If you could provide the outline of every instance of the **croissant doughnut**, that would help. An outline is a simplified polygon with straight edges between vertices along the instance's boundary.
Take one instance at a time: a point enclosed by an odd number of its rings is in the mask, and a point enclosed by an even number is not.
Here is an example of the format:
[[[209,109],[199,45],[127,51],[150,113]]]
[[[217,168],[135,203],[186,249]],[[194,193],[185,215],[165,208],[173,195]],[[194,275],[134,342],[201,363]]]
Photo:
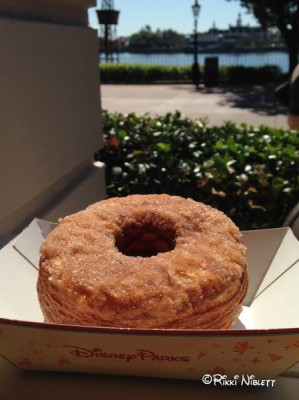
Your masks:
[[[41,248],[40,267],[37,287],[40,304],[46,321],[51,323],[114,327],[183,329],[228,329],[237,317],[248,287],[248,277],[245,250],[240,231],[228,217],[216,209],[190,199],[163,194],[159,195],[132,195],[121,198],[111,198],[91,205],[87,209],[61,219],[58,225],[46,238]]]

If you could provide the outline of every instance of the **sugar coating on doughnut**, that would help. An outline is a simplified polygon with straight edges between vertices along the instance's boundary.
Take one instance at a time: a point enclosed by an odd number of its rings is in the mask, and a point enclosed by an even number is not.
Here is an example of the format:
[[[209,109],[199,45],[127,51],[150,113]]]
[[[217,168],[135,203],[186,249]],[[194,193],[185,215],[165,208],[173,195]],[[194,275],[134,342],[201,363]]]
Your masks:
[[[225,329],[231,326],[238,314],[247,290],[248,278],[245,249],[240,231],[230,219],[218,210],[193,200],[165,195],[133,195],[121,198],[111,198],[92,205],[85,210],[61,219],[58,225],[47,237],[41,247],[40,267],[37,287],[40,304],[46,321],[54,323],[118,327],[147,328]]]

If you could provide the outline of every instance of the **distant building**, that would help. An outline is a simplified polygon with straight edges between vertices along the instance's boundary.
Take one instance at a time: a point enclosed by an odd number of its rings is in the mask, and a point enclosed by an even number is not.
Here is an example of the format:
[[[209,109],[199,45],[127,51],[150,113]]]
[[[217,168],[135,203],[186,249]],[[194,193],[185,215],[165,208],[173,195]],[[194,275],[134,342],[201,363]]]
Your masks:
[[[214,22],[213,27],[206,32],[200,33],[198,39],[198,48],[199,52],[224,51],[256,51],[266,49],[280,49],[285,47],[284,41],[282,39],[279,31],[268,30],[264,29],[260,26],[255,26],[243,25],[241,14],[239,14],[235,25],[230,25],[228,29],[225,30],[217,28]],[[191,35],[186,41],[186,51],[193,51],[193,39]]]
[[[235,25],[230,25],[228,29],[218,29],[215,24],[207,31],[198,34],[198,53],[225,52],[267,51],[272,50],[285,50],[285,44],[278,30],[270,29],[266,30],[259,26],[255,26],[243,25],[241,14],[238,15]],[[161,33],[165,32],[159,30],[154,32],[149,29],[147,33],[145,27],[135,34],[130,37],[124,38],[118,38],[117,42],[119,51],[138,52],[148,53],[153,52],[185,52],[190,53],[194,51],[193,35],[189,35],[185,36],[174,31],[168,30],[168,43],[161,42]],[[136,40],[136,35],[138,38],[138,43]],[[130,39],[134,36],[134,40]]]

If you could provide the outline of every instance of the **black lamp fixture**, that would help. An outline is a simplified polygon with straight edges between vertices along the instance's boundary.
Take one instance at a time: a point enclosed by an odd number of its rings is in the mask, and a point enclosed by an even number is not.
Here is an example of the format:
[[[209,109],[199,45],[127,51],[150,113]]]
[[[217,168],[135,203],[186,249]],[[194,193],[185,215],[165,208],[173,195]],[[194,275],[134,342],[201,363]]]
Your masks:
[[[194,18],[198,18],[201,6],[199,5],[197,0],[195,0],[195,4],[192,7],[193,14]]]
[[[202,5],[198,4],[198,0],[195,0],[194,4],[192,5],[192,9],[194,20],[194,42],[193,40],[194,46],[194,61],[192,67],[192,79],[195,86],[198,87],[200,79],[200,73],[198,61],[198,20],[201,7],[201,6]]]
[[[101,36],[100,38],[101,46],[100,50],[105,52],[106,62],[114,60],[114,53],[118,53],[117,38],[116,31],[116,27],[118,23],[119,11],[114,9],[114,0],[102,0],[102,9],[96,10],[98,17],[99,23],[101,27]]]

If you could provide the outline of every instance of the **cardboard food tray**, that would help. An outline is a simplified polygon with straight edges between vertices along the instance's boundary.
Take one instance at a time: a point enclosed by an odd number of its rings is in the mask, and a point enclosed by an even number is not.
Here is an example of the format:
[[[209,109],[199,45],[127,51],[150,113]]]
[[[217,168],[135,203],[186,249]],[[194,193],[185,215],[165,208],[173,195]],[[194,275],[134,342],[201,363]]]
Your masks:
[[[248,248],[248,257],[250,281],[249,290],[239,319],[231,330],[153,330],[83,327],[64,325],[45,324],[38,302],[36,288],[40,243],[54,225],[43,220],[35,219],[21,234],[6,245],[0,252],[0,354],[16,367],[25,369],[67,371],[188,379],[200,379],[206,374],[224,374],[232,378],[254,375],[258,379],[273,379],[299,362],[299,244],[289,228],[283,228],[244,232],[244,241]],[[298,373],[298,366],[292,370]]]

